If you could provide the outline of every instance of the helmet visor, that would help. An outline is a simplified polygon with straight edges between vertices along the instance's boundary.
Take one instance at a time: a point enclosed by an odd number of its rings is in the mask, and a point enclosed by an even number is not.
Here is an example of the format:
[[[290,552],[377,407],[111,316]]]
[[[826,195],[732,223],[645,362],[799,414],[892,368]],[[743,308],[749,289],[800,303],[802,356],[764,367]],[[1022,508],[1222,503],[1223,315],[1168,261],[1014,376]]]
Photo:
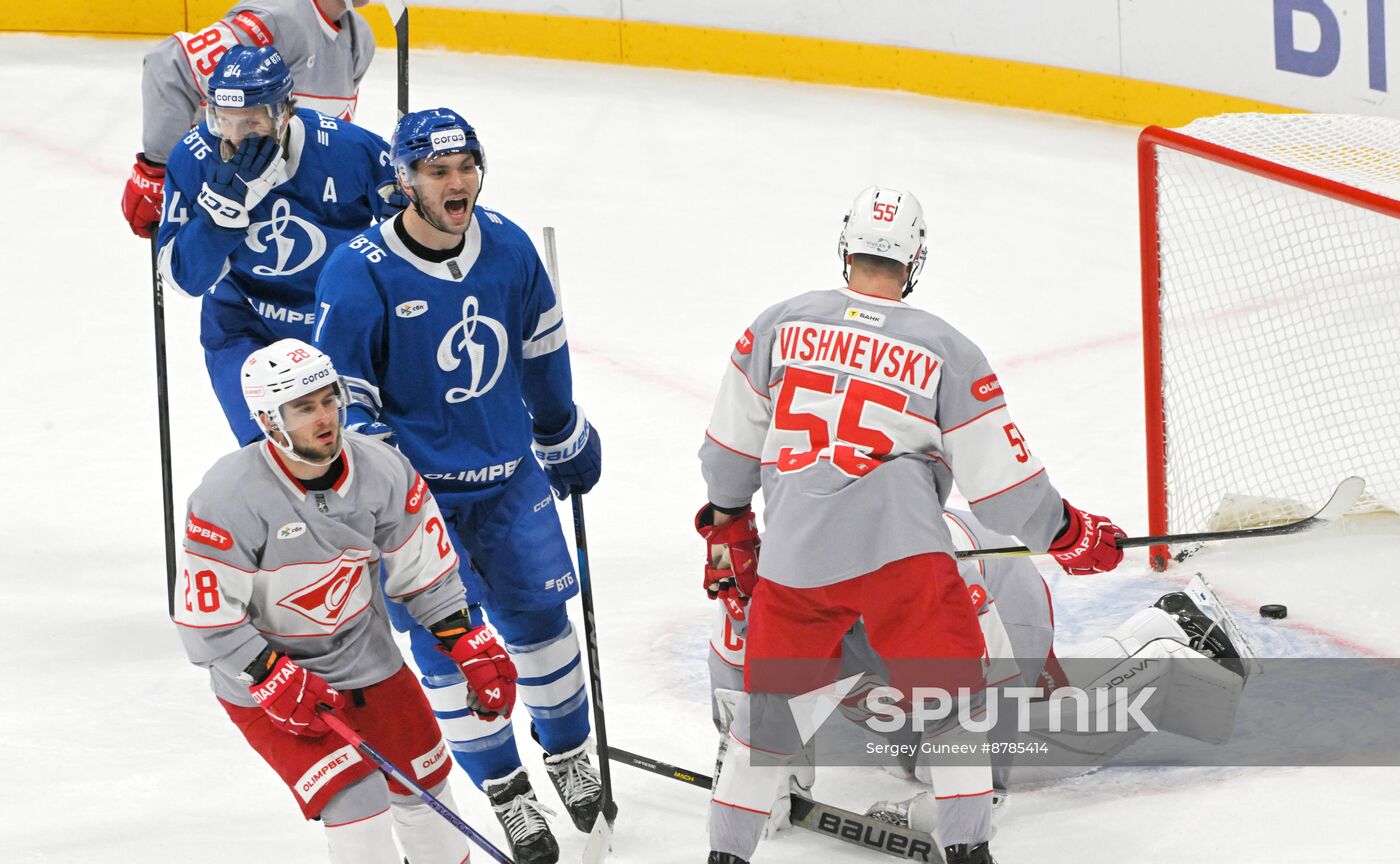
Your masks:
[[[332,427],[344,426],[347,406],[346,391],[341,382],[337,381],[284,403],[277,409],[280,428],[289,433],[312,427],[323,423]]]
[[[236,146],[249,136],[256,135],[281,140],[288,116],[286,99],[274,103],[247,107],[219,107],[211,102],[206,108],[207,125],[213,135]]]

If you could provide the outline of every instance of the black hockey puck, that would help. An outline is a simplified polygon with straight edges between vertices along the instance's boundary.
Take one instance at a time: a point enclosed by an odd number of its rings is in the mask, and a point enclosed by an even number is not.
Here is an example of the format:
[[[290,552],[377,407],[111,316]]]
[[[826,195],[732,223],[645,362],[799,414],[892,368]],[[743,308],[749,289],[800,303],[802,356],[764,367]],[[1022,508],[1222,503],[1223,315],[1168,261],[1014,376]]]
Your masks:
[[[1283,619],[1287,617],[1288,611],[1286,605],[1276,604],[1268,604],[1260,607],[1259,613],[1262,617],[1274,619]]]

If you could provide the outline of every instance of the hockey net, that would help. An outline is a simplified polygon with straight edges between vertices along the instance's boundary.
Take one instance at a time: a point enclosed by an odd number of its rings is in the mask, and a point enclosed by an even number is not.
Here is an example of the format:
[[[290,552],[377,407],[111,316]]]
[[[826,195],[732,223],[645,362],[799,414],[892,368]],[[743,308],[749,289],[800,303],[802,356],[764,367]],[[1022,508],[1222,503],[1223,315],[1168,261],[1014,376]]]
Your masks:
[[[1400,502],[1400,458],[1395,441],[1400,425],[1400,121],[1362,116],[1233,114],[1201,119],[1177,130],[1147,128],[1139,141],[1148,459],[1149,510],[1152,534],[1260,526],[1302,518],[1322,504],[1341,479],[1355,473],[1367,480],[1367,492],[1353,513],[1391,513]],[[1166,566],[1167,549],[1153,548],[1153,565]]]

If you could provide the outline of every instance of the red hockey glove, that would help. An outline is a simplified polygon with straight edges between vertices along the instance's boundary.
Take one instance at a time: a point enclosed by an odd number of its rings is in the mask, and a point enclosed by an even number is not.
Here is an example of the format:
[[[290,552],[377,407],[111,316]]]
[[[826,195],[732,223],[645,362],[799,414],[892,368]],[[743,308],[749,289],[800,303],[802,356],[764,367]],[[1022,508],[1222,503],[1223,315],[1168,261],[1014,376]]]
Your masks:
[[[252,684],[249,689],[252,698],[268,715],[278,729],[296,735],[319,739],[331,730],[317,714],[318,704],[338,709],[345,705],[344,697],[319,676],[301,667],[285,655],[280,655],[269,673],[260,683]]]
[[[146,161],[144,154],[137,154],[122,197],[122,212],[135,236],[150,238],[160,220],[163,203],[163,186],[166,170],[164,166]]]
[[[752,593],[758,577],[757,566],[760,542],[754,515],[750,507],[732,516],[722,525],[715,525],[717,511],[714,505],[708,503],[697,512],[695,519],[696,531],[707,541],[707,559],[704,571],[704,586],[709,598],[723,600],[733,620],[743,620],[745,616],[744,606]]]
[[[1081,511],[1066,501],[1062,503],[1069,523],[1048,549],[1066,573],[1073,575],[1083,575],[1112,571],[1123,559],[1123,550],[1117,546],[1117,539],[1127,537],[1121,528],[1106,518]]]
[[[442,643],[438,648],[460,666],[468,685],[468,708],[481,717],[510,716],[516,693],[517,670],[492,629],[484,625],[472,627],[469,617],[464,613],[445,620],[431,629]]]

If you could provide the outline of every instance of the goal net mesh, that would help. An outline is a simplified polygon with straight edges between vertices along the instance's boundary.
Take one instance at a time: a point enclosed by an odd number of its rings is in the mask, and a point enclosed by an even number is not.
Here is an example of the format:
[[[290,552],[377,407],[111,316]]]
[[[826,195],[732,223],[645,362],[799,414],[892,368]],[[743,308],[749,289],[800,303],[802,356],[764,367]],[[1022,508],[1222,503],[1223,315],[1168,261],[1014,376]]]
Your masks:
[[[1400,460],[1395,431],[1400,428],[1400,219],[1165,146],[1156,147],[1162,394],[1166,439],[1166,508],[1169,531],[1250,527],[1297,518],[1322,505],[1340,480],[1354,473],[1366,478],[1368,491],[1357,511],[1392,511],[1400,501]],[[1400,199],[1400,121],[1359,116],[1247,114],[1202,118],[1176,132],[1393,199]]]

